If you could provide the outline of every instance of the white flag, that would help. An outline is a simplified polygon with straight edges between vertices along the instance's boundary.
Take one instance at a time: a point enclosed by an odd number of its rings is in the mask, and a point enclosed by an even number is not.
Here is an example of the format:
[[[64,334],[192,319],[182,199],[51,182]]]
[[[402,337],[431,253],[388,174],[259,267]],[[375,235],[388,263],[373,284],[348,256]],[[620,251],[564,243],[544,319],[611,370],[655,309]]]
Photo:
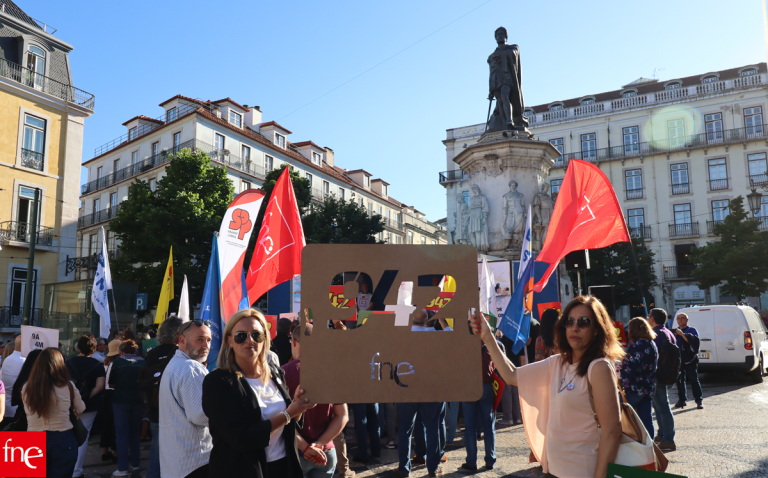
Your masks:
[[[182,288],[178,313],[178,317],[183,321],[181,322],[186,322],[190,320],[190,316],[189,297],[187,277],[185,274]]]
[[[531,211],[531,205],[529,204],[525,231],[522,245],[520,263],[518,273],[518,280],[519,280],[523,272],[532,258],[531,237],[531,220],[532,216]]]
[[[491,313],[496,314],[495,306],[491,311],[491,299],[494,295],[494,287],[488,265],[485,254],[483,255],[479,279],[479,303],[481,312],[487,314]]]
[[[100,337],[104,338],[108,338],[110,333],[111,325],[110,315],[108,303],[108,290],[112,289],[112,283],[107,250],[106,237],[102,226],[102,249],[98,257],[98,264],[92,290],[92,302],[95,312],[100,316]]]

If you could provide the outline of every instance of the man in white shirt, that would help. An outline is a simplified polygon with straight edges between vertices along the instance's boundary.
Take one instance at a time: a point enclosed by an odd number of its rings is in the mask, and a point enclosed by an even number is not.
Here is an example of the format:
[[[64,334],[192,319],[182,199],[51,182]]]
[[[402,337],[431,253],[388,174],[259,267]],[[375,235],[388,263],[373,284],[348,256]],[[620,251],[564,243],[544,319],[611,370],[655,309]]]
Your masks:
[[[208,428],[208,418],[202,409],[202,383],[209,370],[201,363],[206,360],[209,352],[212,335],[207,321],[194,320],[185,323],[179,330],[178,349],[162,374],[159,397],[160,459],[161,474],[163,478],[208,478],[208,464],[212,447],[212,438]],[[178,457],[185,457],[182,461]]]
[[[107,348],[106,340],[103,338],[97,338],[97,347],[95,352],[91,355],[91,357],[103,363],[106,356],[105,352]]]
[[[5,416],[0,424],[0,427],[5,425],[9,421],[13,419],[17,406],[11,406],[11,399],[13,391],[13,387],[16,380],[25,361],[21,354],[21,337],[20,335],[15,338],[15,348],[13,353],[6,357],[0,370],[0,377],[5,387]]]
[[[360,285],[360,291],[358,294],[356,303],[359,311],[372,310],[373,303],[371,301],[372,295],[369,291],[369,287],[367,282],[362,282]]]

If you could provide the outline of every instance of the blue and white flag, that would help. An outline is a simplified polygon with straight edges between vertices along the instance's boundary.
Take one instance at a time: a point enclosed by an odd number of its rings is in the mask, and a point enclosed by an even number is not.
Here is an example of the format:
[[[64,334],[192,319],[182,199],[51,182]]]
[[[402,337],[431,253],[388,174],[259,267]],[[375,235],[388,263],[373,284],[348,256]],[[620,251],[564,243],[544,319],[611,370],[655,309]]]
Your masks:
[[[499,328],[505,336],[514,341],[513,349],[513,353],[518,354],[527,343],[530,332],[530,318],[527,316],[530,311],[526,311],[526,295],[533,292],[530,291],[533,285],[534,271],[534,261],[530,260],[523,270],[523,272],[516,286],[509,304],[504,314],[499,322]]]
[[[111,273],[109,265],[106,241],[106,237],[102,225],[102,249],[98,257],[98,263],[93,285],[91,300],[94,307],[94,311],[100,316],[100,322],[99,335],[103,338],[108,338],[110,333],[111,325],[110,315],[108,303],[108,290],[112,289]]]
[[[220,290],[221,288],[219,270],[219,260],[216,233],[214,235],[210,260],[200,307],[199,320],[209,320],[211,324],[210,328],[212,335],[211,347],[209,352],[208,367],[209,371],[213,371],[217,365],[217,361],[222,342],[222,336],[224,325],[221,315],[220,298]]]
[[[531,238],[532,230],[531,226],[532,222],[531,205],[529,204],[525,231],[521,251],[521,255],[518,276],[518,280],[520,279],[529,262],[533,260],[532,251],[532,243]]]

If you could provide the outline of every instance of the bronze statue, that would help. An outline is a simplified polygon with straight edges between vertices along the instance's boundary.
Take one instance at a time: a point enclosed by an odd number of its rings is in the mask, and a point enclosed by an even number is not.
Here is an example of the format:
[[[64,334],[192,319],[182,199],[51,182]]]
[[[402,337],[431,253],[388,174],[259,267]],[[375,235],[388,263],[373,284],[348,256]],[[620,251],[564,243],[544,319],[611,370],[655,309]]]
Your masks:
[[[489,89],[489,102],[496,98],[496,106],[487,123],[486,133],[509,130],[515,130],[530,134],[527,129],[528,124],[524,116],[524,102],[522,88],[519,46],[515,44],[507,45],[507,30],[503,27],[499,27],[495,32],[495,36],[498,46],[494,52],[487,59],[490,68]]]

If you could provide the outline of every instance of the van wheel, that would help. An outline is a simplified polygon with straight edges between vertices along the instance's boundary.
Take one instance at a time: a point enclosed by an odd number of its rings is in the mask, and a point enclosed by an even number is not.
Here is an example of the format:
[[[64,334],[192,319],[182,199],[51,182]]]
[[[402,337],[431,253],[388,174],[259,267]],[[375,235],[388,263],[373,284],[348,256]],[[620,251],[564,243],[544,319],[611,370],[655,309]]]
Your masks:
[[[754,370],[749,373],[751,377],[753,382],[758,384],[763,382],[763,358],[761,354],[758,365]]]

